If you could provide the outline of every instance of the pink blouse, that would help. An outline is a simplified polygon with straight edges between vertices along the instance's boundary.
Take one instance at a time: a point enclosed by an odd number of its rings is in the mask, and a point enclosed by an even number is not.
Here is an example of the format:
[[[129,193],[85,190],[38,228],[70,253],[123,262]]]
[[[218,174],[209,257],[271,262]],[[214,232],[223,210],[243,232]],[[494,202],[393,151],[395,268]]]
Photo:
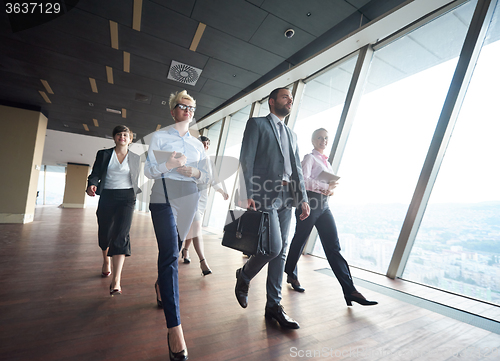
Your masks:
[[[333,169],[328,161],[328,157],[322,154],[316,150],[313,150],[312,153],[305,155],[301,163],[306,190],[315,192],[320,193],[319,190],[328,190],[328,183],[323,182],[316,179],[322,171],[333,173]]]

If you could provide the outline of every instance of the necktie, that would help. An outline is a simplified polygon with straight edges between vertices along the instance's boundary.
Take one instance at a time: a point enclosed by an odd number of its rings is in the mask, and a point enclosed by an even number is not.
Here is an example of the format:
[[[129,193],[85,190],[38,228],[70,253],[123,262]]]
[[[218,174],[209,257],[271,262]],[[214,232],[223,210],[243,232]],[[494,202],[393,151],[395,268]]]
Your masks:
[[[285,177],[287,181],[289,180],[292,173],[292,168],[291,166],[290,155],[288,137],[285,128],[285,127],[281,120],[279,123],[278,121],[280,134],[280,139],[282,151],[284,158],[284,171],[286,175]]]

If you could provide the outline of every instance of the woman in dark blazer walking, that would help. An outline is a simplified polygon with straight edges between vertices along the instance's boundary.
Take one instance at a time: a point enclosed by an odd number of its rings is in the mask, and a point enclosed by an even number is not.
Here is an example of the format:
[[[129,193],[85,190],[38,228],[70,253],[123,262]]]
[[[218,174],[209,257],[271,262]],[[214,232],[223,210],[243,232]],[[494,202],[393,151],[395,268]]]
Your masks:
[[[102,251],[103,263],[101,277],[111,276],[111,262],[108,258],[112,258],[113,277],[110,287],[110,295],[121,294],[121,274],[125,258],[131,255],[130,240],[129,234],[136,200],[136,195],[141,192],[138,186],[138,178],[140,166],[140,156],[129,151],[128,147],[133,139],[133,134],[127,126],[119,125],[114,128],[113,137],[116,147],[98,151],[95,162],[88,180],[87,194],[91,196],[100,195],[97,212],[99,245]]]

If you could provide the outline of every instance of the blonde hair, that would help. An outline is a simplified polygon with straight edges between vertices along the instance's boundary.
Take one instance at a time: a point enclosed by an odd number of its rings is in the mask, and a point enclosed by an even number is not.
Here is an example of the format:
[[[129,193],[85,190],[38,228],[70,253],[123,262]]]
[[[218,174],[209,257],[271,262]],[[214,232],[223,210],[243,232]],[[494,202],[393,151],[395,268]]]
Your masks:
[[[315,138],[320,131],[325,131],[327,134],[328,132],[327,130],[323,128],[318,128],[320,129],[317,129],[313,132],[311,137],[311,141],[314,141]]]
[[[184,90],[180,92],[173,93],[170,95],[169,102],[170,110],[172,111],[182,98],[183,99],[187,99],[191,101],[196,105],[196,101],[188,94],[186,90]]]

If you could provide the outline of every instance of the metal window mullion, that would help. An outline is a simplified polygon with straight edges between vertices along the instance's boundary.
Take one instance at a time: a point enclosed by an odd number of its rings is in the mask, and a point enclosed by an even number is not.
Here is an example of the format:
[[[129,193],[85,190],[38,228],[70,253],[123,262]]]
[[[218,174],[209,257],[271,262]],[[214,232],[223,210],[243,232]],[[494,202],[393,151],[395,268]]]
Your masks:
[[[216,174],[220,174],[220,171],[222,163],[222,156],[224,152],[228,136],[231,116],[227,116],[223,118],[220,132],[219,140],[217,145],[215,163],[215,170]],[[207,205],[202,224],[204,227],[208,226],[209,221],[214,201],[215,192],[211,186],[207,201]]]
[[[369,66],[374,52],[369,44],[359,50],[358,58],[355,67],[347,93],[343,109],[335,137],[332,146],[329,158],[329,160],[332,165],[334,173],[337,173],[339,168],[340,164],[353,123],[357,107],[362,96],[364,86],[368,73]]]
[[[469,83],[483,43],[497,0],[479,0],[477,5],[463,45],[453,78],[439,118],[435,132],[420,175],[395,248],[387,273],[388,277],[392,278],[401,277],[407,262],[426,208],[427,204],[453,130]]]
[[[250,117],[258,117],[260,112],[261,104],[259,101],[256,101],[252,103],[252,106],[250,112]]]
[[[47,173],[47,165],[45,165],[44,168],[44,180],[43,197],[43,205],[46,205],[46,195]]]
[[[305,83],[301,80],[297,80],[293,85],[292,92],[293,99],[296,106],[292,107],[291,113],[287,117],[285,122],[290,129],[293,129],[297,120],[297,118],[299,110],[300,100],[298,103],[297,100],[302,99],[303,92],[305,87],[304,88]]]

